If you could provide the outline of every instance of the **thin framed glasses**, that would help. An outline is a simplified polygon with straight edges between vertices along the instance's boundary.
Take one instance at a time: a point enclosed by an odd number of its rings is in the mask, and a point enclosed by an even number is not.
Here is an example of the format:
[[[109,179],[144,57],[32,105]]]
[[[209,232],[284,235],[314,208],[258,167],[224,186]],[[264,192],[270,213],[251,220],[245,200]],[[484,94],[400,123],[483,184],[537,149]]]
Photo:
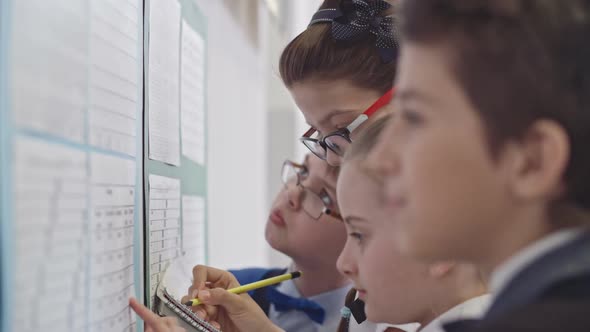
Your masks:
[[[309,172],[306,166],[287,160],[282,165],[281,179],[285,186],[294,185],[299,187],[302,191],[302,195],[300,199],[301,206],[306,213],[312,218],[317,220],[324,214],[329,215],[342,221],[342,216],[332,209],[335,204],[327,193],[325,189],[321,189],[320,193],[316,193],[307,188],[302,185],[302,181],[309,176]]]
[[[352,141],[350,137],[351,133],[356,129],[378,110],[382,107],[390,102],[393,96],[394,88],[393,88],[383,95],[346,127],[333,132],[326,135],[322,138],[315,138],[311,137],[318,131],[315,128],[311,127],[299,140],[313,153],[318,157],[324,160],[327,158],[327,151],[330,150],[341,158]]]

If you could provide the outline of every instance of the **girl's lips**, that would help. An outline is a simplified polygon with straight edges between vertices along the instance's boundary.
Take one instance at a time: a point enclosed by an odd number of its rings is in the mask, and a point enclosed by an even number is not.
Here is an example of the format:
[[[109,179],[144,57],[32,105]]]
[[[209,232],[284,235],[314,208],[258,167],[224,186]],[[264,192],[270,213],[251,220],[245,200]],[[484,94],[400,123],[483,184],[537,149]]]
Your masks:
[[[358,298],[362,300],[364,300],[366,298],[366,294],[367,294],[365,290],[361,290],[357,289]]]
[[[269,219],[273,224],[277,226],[282,227],[286,226],[285,220],[284,220],[280,211],[278,210],[273,210],[269,217]]]

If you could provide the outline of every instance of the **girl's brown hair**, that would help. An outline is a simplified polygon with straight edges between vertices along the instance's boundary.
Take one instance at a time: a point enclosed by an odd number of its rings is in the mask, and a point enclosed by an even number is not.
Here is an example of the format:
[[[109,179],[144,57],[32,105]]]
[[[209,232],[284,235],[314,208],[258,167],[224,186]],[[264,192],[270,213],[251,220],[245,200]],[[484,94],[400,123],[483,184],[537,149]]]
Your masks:
[[[337,332],[348,332],[349,328],[350,316],[346,317],[342,316],[341,320],[337,329]],[[345,301],[344,306],[346,307],[350,307],[351,305],[355,300],[357,292],[356,289],[352,288],[347,294],[345,298]]]
[[[363,131],[359,137],[355,140],[347,150],[343,158],[344,162],[347,162],[353,160],[363,159],[367,157],[372,148],[376,145],[383,130],[391,120],[393,116],[392,114],[388,114],[378,119]]]
[[[359,138],[355,140],[347,150],[344,156],[344,162],[365,158],[376,143],[381,133],[393,115],[389,114],[378,119],[363,131]],[[342,317],[338,327],[337,332],[348,332],[349,330],[350,317]],[[350,307],[355,300],[356,294],[356,289],[352,288],[348,293],[345,299],[344,307]]]
[[[376,46],[376,37],[367,31],[366,35],[350,40],[335,40],[332,35],[330,22],[310,26],[289,43],[283,51],[279,63],[279,69],[282,80],[288,88],[299,82],[310,80],[346,80],[361,88],[377,91],[382,94],[391,89],[396,71],[396,60],[384,64]],[[352,10],[352,2],[348,0],[325,0],[319,9],[340,8],[344,12]],[[391,15],[390,11],[382,15]]]

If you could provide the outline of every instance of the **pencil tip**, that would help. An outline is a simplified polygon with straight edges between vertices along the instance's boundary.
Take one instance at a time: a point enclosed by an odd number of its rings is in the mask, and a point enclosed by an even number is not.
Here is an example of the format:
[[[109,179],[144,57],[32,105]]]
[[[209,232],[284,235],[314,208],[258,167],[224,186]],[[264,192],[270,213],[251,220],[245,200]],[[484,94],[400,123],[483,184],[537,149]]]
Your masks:
[[[292,279],[294,279],[299,277],[303,274],[302,273],[301,271],[296,271],[291,273],[292,277]]]

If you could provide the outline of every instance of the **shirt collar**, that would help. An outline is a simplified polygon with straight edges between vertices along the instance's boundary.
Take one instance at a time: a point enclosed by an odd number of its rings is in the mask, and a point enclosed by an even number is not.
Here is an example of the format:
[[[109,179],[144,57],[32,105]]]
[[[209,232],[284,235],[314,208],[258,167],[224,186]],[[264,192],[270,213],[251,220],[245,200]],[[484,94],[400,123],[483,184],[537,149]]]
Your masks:
[[[481,318],[490,305],[491,298],[491,294],[485,294],[470,299],[459,304],[437,317],[422,329],[421,332],[433,332],[444,331],[442,324],[457,320],[470,319],[474,319]]]
[[[397,325],[385,323],[378,323],[376,327],[376,332],[383,332],[387,330],[387,328],[391,327],[399,329],[408,332],[414,332],[419,330],[420,324],[418,323],[401,324]]]
[[[490,289],[495,298],[513,278],[527,266],[542,256],[551,251],[571,241],[584,231],[580,228],[570,228],[555,232],[533,243],[511,257],[494,270],[490,278]]]

